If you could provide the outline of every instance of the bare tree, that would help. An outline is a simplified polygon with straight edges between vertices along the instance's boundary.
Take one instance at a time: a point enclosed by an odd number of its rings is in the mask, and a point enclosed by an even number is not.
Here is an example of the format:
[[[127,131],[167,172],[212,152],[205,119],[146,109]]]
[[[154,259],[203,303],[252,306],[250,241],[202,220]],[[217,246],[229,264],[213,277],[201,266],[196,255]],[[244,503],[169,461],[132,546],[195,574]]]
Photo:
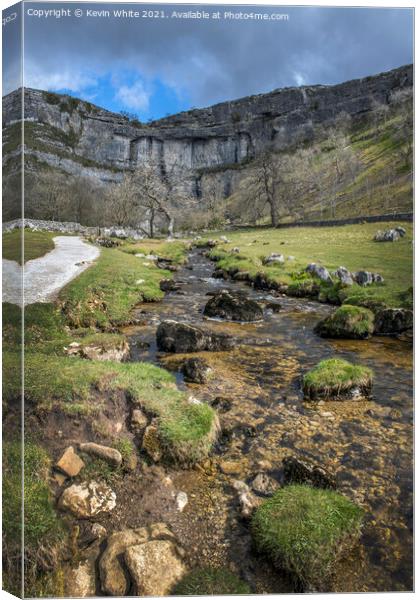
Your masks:
[[[39,218],[54,221],[62,221],[68,213],[70,202],[70,197],[68,185],[65,177],[56,172],[44,171],[35,182],[32,191],[33,196],[29,202],[29,209],[35,218]]]

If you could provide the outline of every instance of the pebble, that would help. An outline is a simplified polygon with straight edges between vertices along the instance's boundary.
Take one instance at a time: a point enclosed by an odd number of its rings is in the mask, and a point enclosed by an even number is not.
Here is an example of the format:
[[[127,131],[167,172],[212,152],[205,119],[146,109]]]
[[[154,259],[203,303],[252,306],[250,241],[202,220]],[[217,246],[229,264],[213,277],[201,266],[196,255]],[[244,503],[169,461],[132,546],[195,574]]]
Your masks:
[[[176,497],[176,500],[177,508],[179,512],[183,512],[184,509],[188,503],[188,497],[186,493],[182,491],[179,491]]]

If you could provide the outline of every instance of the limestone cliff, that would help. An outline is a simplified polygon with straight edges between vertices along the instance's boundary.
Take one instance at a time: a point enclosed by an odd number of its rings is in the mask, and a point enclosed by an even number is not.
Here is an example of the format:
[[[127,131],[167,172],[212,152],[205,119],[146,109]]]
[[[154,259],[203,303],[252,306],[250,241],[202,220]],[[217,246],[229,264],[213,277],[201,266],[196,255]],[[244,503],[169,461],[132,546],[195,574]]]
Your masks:
[[[223,196],[227,196],[234,190],[242,168],[270,146],[282,149],[290,148],[298,141],[311,141],[318,125],[328,125],[341,112],[346,112],[355,120],[370,112],[375,102],[388,103],[391,94],[397,90],[412,87],[413,81],[412,65],[408,65],[385,73],[332,86],[320,85],[280,89],[267,93],[218,104],[207,108],[191,110],[146,124],[130,121],[124,117],[78,99],[27,88],[24,93],[25,141],[28,170],[43,164],[76,176],[86,176],[100,183],[120,180],[124,172],[151,161],[159,162],[163,173],[175,163],[187,173],[189,190],[199,200],[206,184],[215,180]],[[20,115],[18,96],[21,92],[16,91],[3,98],[4,160],[6,172],[11,169],[20,141],[17,125]]]

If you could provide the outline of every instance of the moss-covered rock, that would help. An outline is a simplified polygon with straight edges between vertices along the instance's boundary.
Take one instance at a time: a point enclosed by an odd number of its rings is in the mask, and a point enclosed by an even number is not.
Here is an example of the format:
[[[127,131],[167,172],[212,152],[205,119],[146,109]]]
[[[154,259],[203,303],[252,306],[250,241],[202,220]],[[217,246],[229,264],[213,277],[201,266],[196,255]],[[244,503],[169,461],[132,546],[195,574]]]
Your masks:
[[[369,397],[371,392],[373,375],[370,368],[359,365],[355,365],[341,359],[328,359],[322,361],[313,369],[304,376],[303,381],[303,390],[305,398],[312,400],[325,400],[332,399],[337,400],[356,399],[362,397]]]
[[[360,534],[363,512],[360,508],[343,496],[332,490],[315,488],[304,485],[291,485],[278,490],[273,496],[262,503],[255,513],[252,522],[252,532],[256,547],[261,552],[268,555],[278,567],[286,570],[295,576],[304,585],[314,587],[320,586],[332,573],[336,562],[348,551]]]
[[[246,582],[242,580],[235,574],[225,569],[207,567],[193,570],[184,577],[176,586],[173,591],[173,595],[222,595],[245,594],[250,594],[251,590]]]
[[[350,305],[343,305],[337,309],[334,313],[316,325],[315,332],[322,337],[352,339],[365,339],[372,335],[374,331],[374,313],[368,309],[362,307]]]

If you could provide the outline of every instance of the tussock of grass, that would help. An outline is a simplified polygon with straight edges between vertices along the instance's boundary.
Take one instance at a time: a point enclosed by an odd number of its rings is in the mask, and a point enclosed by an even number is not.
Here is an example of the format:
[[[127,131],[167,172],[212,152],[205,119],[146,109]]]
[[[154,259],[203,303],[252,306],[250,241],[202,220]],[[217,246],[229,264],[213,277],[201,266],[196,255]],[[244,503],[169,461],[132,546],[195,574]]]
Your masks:
[[[60,293],[60,299],[66,319],[72,327],[96,327],[106,330],[116,326],[130,323],[132,308],[141,301],[155,301],[163,298],[163,293],[159,287],[160,280],[170,276],[170,272],[156,268],[154,265],[146,266],[142,262],[147,262],[116,249],[103,248],[96,264],[82,273],[79,277],[67,285]]]
[[[174,588],[171,595],[201,596],[224,595],[251,594],[250,588],[246,582],[242,580],[235,574],[225,569],[219,568],[206,567],[196,569],[187,574]]]
[[[122,390],[135,403],[140,404],[146,412],[157,417],[160,439],[167,458],[184,465],[195,463],[203,459],[209,452],[218,432],[218,422],[216,414],[207,404],[189,404],[184,393],[176,388],[174,376],[168,372],[148,363],[117,363],[109,361],[105,363],[73,358],[28,353],[26,357],[25,399],[41,410],[50,410],[54,407],[71,414],[93,414],[99,409],[97,391],[108,392]],[[4,390],[5,399],[12,399],[19,394],[19,382],[7,378]],[[16,368],[19,354],[5,353],[4,358],[5,368],[12,371]]]
[[[254,515],[252,523],[252,529],[254,540],[259,551],[268,554],[275,563],[293,574],[306,585],[316,586],[320,584],[332,573],[335,563],[360,533],[363,511],[343,496],[334,491],[301,485],[291,485],[278,490],[271,498],[263,502]]]
[[[342,305],[331,315],[319,323],[315,328],[315,332],[324,337],[337,338],[364,339],[370,336],[374,331],[374,313],[367,308],[353,305]]]
[[[342,359],[327,359],[322,361],[314,368],[306,374],[303,379],[303,387],[304,395],[309,398],[317,399],[333,397],[337,397],[348,392],[357,387],[364,391],[370,390],[372,383],[373,374],[371,369],[367,367],[359,365],[354,365]]]

